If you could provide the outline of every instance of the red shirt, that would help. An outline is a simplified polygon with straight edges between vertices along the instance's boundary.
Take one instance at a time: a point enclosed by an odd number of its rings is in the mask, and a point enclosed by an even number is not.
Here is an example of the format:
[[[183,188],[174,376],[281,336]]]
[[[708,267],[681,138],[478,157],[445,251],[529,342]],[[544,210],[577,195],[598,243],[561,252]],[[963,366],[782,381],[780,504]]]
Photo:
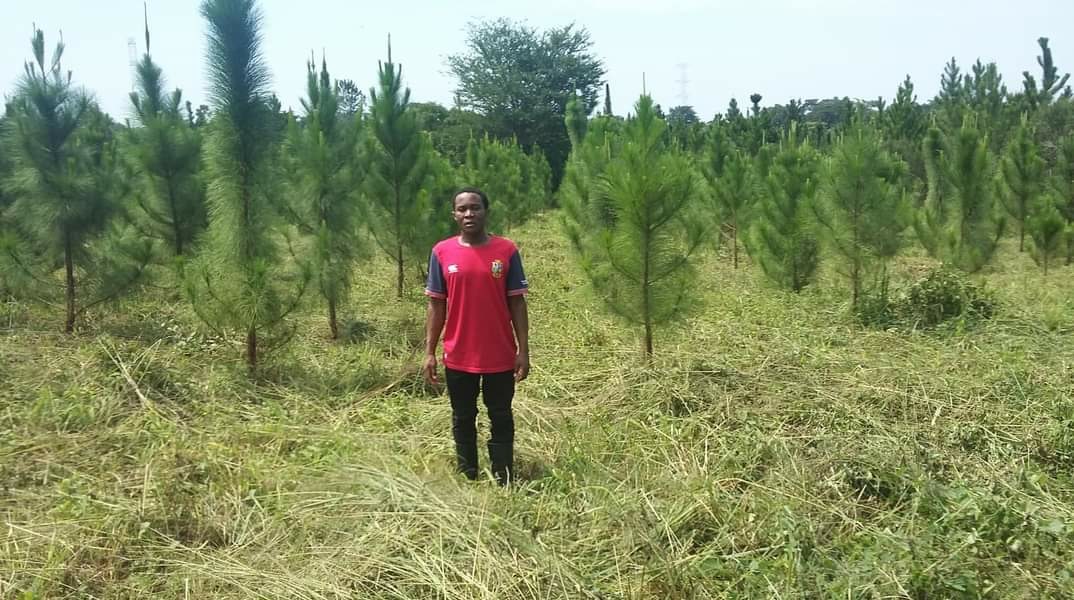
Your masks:
[[[447,299],[447,312],[443,335],[444,365],[454,370],[475,373],[496,373],[514,370],[517,347],[507,300],[507,296],[527,294],[528,287],[517,246],[507,238],[490,235],[487,242],[478,246],[465,246],[458,235],[435,244],[430,257],[428,282],[425,291],[428,296]]]

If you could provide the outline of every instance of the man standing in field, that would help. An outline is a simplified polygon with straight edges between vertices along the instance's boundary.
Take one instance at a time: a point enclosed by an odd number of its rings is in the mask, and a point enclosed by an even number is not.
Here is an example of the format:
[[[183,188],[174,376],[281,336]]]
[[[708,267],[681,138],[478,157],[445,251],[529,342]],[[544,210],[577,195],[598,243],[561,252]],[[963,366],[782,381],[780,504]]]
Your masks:
[[[491,428],[488,449],[492,473],[501,486],[512,480],[514,429],[512,402],[516,383],[526,379],[529,371],[528,316],[525,298],[528,287],[518,249],[511,240],[487,233],[488,197],[477,188],[463,188],[453,197],[453,216],[460,233],[435,245],[431,253],[425,294],[429,297],[426,324],[426,350],[422,373],[428,382],[438,384],[436,349],[443,330],[445,378],[452,408],[452,427],[458,470],[473,481],[479,475],[476,428],[477,398],[480,390],[487,410]]]

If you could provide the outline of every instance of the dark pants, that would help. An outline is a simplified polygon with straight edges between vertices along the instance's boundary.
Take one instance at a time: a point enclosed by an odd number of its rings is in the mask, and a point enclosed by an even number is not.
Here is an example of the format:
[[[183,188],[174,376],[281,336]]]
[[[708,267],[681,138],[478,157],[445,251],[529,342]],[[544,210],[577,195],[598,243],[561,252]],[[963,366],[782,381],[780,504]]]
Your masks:
[[[477,398],[480,390],[489,417],[491,434],[487,445],[493,474],[501,485],[508,483],[512,477],[513,459],[514,423],[512,409],[514,390],[514,375],[512,371],[497,373],[475,374],[446,368],[445,377],[452,408],[452,431],[455,444],[459,471],[471,479],[477,479],[478,466],[476,424],[477,410]]]

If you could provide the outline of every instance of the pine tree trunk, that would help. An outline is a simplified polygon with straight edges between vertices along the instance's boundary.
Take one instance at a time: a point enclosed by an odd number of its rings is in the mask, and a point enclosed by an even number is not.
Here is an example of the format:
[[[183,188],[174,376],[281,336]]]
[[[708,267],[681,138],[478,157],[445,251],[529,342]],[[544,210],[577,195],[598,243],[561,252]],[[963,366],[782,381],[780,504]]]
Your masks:
[[[170,207],[176,256],[182,256],[184,251],[181,231],[180,218],[178,214],[178,209],[175,196],[174,185],[172,181],[172,176],[170,170],[166,174],[168,181],[169,203]]]
[[[336,309],[336,303],[334,299],[329,299],[328,304],[328,314],[331,339],[336,340],[339,336]]]
[[[75,317],[76,285],[74,272],[73,255],[73,248],[70,233],[65,233],[64,252],[66,283],[66,319],[64,332],[70,335],[74,330]]]
[[[738,229],[737,216],[733,222],[732,240],[733,250],[733,268],[737,270],[739,265],[738,256],[738,252],[737,237]]]
[[[247,334],[246,345],[246,359],[248,367],[251,372],[254,371],[257,365],[257,336],[255,327],[250,327]]]
[[[404,286],[404,273],[403,252],[402,243],[400,239],[397,246],[397,254],[396,258],[397,266],[397,298],[403,298]]]
[[[395,222],[395,229],[397,245],[396,251],[397,273],[397,298],[403,298],[404,282],[403,245],[401,227],[401,210],[398,187],[395,190],[395,210],[394,214]]]
[[[653,352],[651,304],[649,290],[650,280],[649,276],[650,266],[650,244],[651,242],[648,230],[643,241],[642,274],[641,280],[642,290],[642,309],[644,324],[644,353],[646,361],[651,360]]]

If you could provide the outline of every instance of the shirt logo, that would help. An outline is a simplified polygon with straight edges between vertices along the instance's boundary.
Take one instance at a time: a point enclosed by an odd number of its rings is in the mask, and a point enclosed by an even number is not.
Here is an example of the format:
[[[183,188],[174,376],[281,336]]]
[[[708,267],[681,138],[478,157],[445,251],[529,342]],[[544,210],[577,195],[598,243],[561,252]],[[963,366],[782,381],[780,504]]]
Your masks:
[[[448,273],[452,274],[457,273],[458,273],[459,269],[458,265],[456,264],[451,264],[449,265],[448,266]]]
[[[498,259],[492,261],[491,266],[491,272],[493,277],[497,279],[501,278],[503,275],[503,268],[504,266],[502,261]]]

